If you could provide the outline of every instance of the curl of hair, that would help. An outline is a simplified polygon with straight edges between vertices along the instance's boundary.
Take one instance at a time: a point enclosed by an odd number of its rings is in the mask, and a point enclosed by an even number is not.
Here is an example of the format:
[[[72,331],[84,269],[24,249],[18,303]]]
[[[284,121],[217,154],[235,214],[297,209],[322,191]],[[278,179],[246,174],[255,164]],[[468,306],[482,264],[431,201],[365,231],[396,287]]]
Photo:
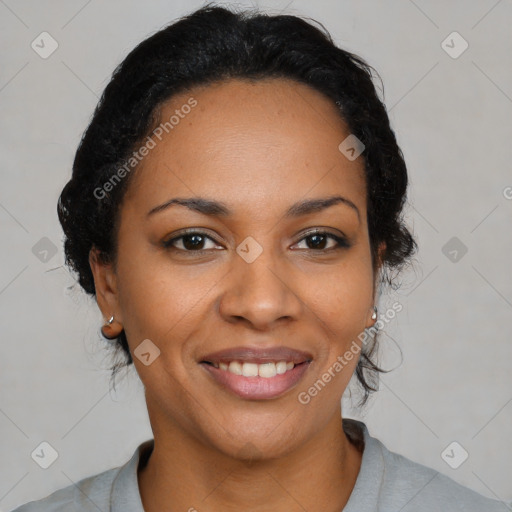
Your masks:
[[[76,152],[71,179],[62,190],[57,207],[59,219],[65,235],[64,246],[67,266],[78,275],[78,282],[88,295],[96,296],[95,287],[88,257],[92,247],[98,248],[102,262],[115,264],[120,205],[134,172],[128,175],[100,200],[93,191],[104,185],[130,157],[158,120],[159,110],[163,103],[174,95],[196,86],[202,86],[233,78],[252,80],[271,78],[288,78],[310,86],[332,100],[351,132],[363,142],[367,193],[367,217],[372,259],[375,268],[380,243],[385,241],[386,247],[381,262],[382,283],[393,284],[392,270],[399,272],[418,247],[402,219],[408,181],[406,165],[388,118],[385,106],[378,96],[372,78],[379,75],[363,59],[336,46],[326,29],[318,21],[319,28],[298,16],[269,14],[248,11],[236,12],[217,6],[207,5],[166,26],[136,46],[116,69],[102,95]],[[376,344],[375,340],[363,348],[355,373],[364,391],[363,406],[371,393],[377,390],[378,372],[385,372],[371,360]],[[116,340],[116,350],[124,355],[125,360],[111,368],[114,376],[119,369],[133,363],[124,330]]]

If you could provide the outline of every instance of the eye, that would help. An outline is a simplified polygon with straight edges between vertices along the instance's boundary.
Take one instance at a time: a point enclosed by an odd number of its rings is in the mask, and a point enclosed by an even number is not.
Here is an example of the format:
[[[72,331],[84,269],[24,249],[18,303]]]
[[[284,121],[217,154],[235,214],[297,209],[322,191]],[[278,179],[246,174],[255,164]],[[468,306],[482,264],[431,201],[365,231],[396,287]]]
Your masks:
[[[165,241],[161,243],[165,248],[183,252],[194,253],[200,253],[212,249],[219,248],[214,239],[203,232],[191,230]],[[334,250],[350,247],[350,243],[344,237],[336,235],[332,233],[320,230],[316,230],[306,234],[297,244],[305,242],[307,246],[302,248],[318,252],[327,252]],[[206,246],[208,241],[212,244],[210,247]],[[331,241],[331,245],[329,247],[329,241]]]
[[[190,230],[183,234],[165,241],[161,244],[166,248],[175,249],[179,251],[188,252],[200,252],[218,247],[214,239],[202,232]],[[208,240],[214,245],[210,247],[204,247]]]
[[[306,240],[306,245],[305,249],[308,250],[328,252],[332,250],[351,247],[346,238],[327,232],[319,230],[315,230],[306,234],[298,243],[301,243]],[[332,241],[331,246],[326,247],[329,239]]]

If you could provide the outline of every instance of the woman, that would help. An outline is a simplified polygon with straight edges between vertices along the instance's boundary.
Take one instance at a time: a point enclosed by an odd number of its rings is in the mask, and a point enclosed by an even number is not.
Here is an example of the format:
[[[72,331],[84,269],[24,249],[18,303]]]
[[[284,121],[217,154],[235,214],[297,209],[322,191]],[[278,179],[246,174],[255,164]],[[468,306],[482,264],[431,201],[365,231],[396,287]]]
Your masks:
[[[94,510],[131,512],[252,510],[257,511],[503,511],[504,503],[481,496],[437,472],[390,451],[358,420],[342,419],[341,398],[354,372],[363,389],[362,406],[375,388],[379,368],[373,360],[379,284],[394,284],[390,272],[400,270],[413,255],[417,245],[401,218],[407,190],[407,170],[384,107],[374,90],[371,69],[363,60],[336,47],[328,35],[297,17],[237,14],[219,7],[205,7],[156,33],[133,50],[115,72],[76,153],[72,178],[61,193],[57,211],[66,236],[65,255],[85,291],[95,296],[106,322],[101,331],[134,365],[143,383],[154,439],[141,444],[126,465],[95,475],[16,511]]]

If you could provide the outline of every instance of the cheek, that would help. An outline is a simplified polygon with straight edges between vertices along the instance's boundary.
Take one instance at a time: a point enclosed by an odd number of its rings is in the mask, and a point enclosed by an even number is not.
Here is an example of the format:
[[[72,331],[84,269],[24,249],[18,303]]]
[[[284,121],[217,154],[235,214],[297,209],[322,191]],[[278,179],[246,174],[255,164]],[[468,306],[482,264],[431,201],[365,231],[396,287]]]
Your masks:
[[[373,273],[371,267],[362,259],[355,257],[329,272],[324,278],[320,279],[309,277],[305,285],[308,305],[324,323],[325,327],[330,329],[330,336],[335,335],[337,340],[346,341],[348,336],[358,335],[365,328],[369,311],[372,305],[373,283]]]
[[[316,396],[315,393],[323,396],[315,398],[315,408],[327,403],[337,404],[355,371],[360,354],[362,343],[361,337],[364,333],[372,303],[373,283],[373,273],[370,261],[362,255],[354,253],[351,257],[346,259],[335,271],[331,269],[327,278],[315,279],[310,278],[305,288],[308,292],[307,304],[314,314],[321,334],[325,339],[318,346],[320,350],[317,367],[306,391],[306,398]],[[325,413],[317,411],[320,415]]]
[[[194,324],[202,302],[207,299],[207,292],[212,287],[207,273],[199,276],[193,266],[183,265],[171,265],[165,254],[145,254],[140,250],[131,252],[129,258],[120,257],[118,262],[119,292],[120,307],[123,313],[123,322],[130,345],[147,338],[155,342],[161,349],[168,344],[169,339],[178,340],[186,338],[186,331]]]

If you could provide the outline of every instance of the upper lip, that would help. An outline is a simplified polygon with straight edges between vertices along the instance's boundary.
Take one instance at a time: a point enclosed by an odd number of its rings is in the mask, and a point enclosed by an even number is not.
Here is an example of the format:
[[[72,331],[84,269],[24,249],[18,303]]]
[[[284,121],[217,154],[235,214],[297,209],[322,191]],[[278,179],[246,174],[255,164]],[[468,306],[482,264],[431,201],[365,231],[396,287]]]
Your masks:
[[[312,360],[311,354],[284,346],[280,346],[264,348],[254,347],[248,347],[238,346],[240,347],[229,348],[208,354],[200,359],[200,362],[218,363],[222,361],[236,361],[256,363],[259,364],[274,361],[282,361],[291,362],[298,364]]]

